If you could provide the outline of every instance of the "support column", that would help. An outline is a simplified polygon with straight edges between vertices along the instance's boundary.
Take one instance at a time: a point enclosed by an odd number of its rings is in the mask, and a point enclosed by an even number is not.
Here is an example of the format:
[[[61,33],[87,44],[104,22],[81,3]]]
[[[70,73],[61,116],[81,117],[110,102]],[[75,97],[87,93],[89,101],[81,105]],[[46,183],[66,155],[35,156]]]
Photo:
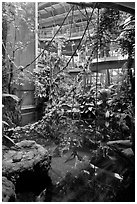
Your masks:
[[[38,2],[35,2],[35,57],[37,58],[38,54]],[[36,70],[38,67],[38,58],[37,60],[36,58],[35,65]]]

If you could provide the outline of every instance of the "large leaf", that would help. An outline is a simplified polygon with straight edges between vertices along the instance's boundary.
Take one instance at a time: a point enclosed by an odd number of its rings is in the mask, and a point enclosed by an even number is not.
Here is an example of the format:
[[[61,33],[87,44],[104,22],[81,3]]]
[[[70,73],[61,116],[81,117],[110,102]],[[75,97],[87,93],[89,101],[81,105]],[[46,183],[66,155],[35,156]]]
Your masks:
[[[9,126],[9,124],[7,122],[3,121],[2,122],[2,126],[7,125],[5,126]]]
[[[2,94],[2,98],[4,98],[9,97],[18,102],[20,99],[19,100],[18,96],[11,94]]]

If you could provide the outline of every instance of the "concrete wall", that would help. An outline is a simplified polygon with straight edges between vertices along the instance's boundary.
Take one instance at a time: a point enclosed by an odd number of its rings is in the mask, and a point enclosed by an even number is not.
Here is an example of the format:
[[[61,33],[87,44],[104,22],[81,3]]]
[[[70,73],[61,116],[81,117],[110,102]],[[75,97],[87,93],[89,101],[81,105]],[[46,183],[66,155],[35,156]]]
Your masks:
[[[14,56],[14,58],[15,66],[13,67],[14,71],[13,79],[16,81],[16,85],[15,82],[12,87],[13,88],[13,92],[20,98],[22,98],[22,125],[28,124],[30,122],[34,122],[36,119],[35,109],[34,90],[35,89],[33,81],[33,71],[35,67],[35,63],[32,64],[21,72],[20,71],[16,71],[20,66],[24,67],[35,59],[35,33],[30,31],[26,23],[17,18],[15,18],[15,22],[11,22],[9,26],[8,32],[7,43],[8,41],[7,48],[8,52],[11,57],[13,57],[13,50],[16,50]],[[24,47],[21,49],[17,49],[15,48],[20,47],[21,43]],[[15,25],[19,26],[19,29],[15,28]]]

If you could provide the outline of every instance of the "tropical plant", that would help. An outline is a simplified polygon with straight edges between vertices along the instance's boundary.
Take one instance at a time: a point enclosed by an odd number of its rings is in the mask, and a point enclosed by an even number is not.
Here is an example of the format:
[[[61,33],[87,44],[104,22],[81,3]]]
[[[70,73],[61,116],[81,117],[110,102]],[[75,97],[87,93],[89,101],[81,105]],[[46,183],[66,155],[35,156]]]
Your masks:
[[[2,102],[4,105],[3,104],[2,115],[2,135],[3,139],[2,140],[3,144],[7,146],[7,147],[16,146],[15,142],[13,141],[11,137],[14,132],[16,126],[17,126],[21,124],[21,108],[20,110],[21,101],[16,95],[8,94],[2,94]]]
[[[100,57],[109,57],[110,55],[111,47],[113,47],[113,52],[118,52],[119,49],[120,51],[120,46],[118,42],[117,41],[118,36],[121,34],[122,29],[121,24],[123,24],[125,19],[128,18],[129,14],[113,9],[109,8],[103,8],[99,10],[98,16],[98,20],[97,24],[99,24],[94,27],[94,31],[93,34],[91,38],[92,40],[92,44],[90,49],[92,50],[92,54],[93,58],[96,58],[98,53]],[[124,54],[126,54],[125,52]]]
[[[21,99],[19,99],[16,95],[8,94],[3,94],[2,97],[2,102],[4,106],[3,108],[2,117],[3,121],[7,122],[7,123],[10,128],[20,125],[21,119]]]
[[[135,52],[135,16],[130,15],[122,24],[121,27],[122,31],[117,39],[119,42],[121,49],[122,53],[124,54],[128,54],[130,58],[131,57],[134,58]]]
[[[3,66],[3,82],[4,92],[10,93],[11,95],[12,91],[13,83],[18,84],[19,84],[19,77],[22,81],[23,66],[21,65],[16,65],[15,59],[16,53],[21,52],[26,49],[26,47],[30,45],[31,42],[32,44],[32,35],[34,35],[34,14],[35,10],[34,7],[34,3],[22,3],[14,2],[16,3],[10,2],[3,2],[2,6],[3,10],[2,15],[2,31],[3,37],[2,35],[3,40],[2,44]],[[28,34],[27,39],[21,39],[20,35],[19,34],[22,30],[23,26],[25,26],[28,31]],[[13,31],[13,34],[12,39],[8,31],[12,29]],[[15,76],[16,75],[17,75],[15,79],[13,76],[13,72]],[[29,70],[27,70],[29,72],[29,76],[30,74]]]

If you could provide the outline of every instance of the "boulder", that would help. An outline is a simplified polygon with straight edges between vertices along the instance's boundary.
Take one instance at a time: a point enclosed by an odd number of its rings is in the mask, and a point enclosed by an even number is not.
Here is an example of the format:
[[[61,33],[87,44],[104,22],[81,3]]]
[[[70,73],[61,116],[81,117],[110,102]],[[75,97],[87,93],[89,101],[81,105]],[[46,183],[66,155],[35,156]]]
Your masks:
[[[15,192],[15,188],[14,184],[5,177],[2,177],[2,202],[15,202],[16,196]]]
[[[18,148],[11,149],[3,148],[2,172],[3,176],[5,176],[15,184],[16,190],[17,191],[22,191],[27,189],[28,188],[32,190],[38,190],[38,193],[46,186],[47,182],[51,182],[48,176],[48,171],[50,167],[51,158],[50,157],[47,150],[45,148],[38,144],[34,141],[29,140],[25,140],[15,144]]]

